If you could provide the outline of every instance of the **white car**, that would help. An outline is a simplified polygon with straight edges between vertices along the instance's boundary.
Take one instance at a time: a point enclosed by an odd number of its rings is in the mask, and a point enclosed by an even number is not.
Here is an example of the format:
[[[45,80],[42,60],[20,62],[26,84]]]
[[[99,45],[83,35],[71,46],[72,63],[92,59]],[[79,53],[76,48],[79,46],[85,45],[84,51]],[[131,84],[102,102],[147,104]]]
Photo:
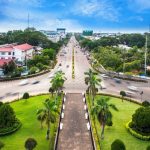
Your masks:
[[[134,86],[128,86],[127,88],[132,91],[133,91],[137,92],[138,90],[138,88]]]
[[[110,77],[105,74],[101,74],[101,77],[105,78],[109,78]]]
[[[27,79],[22,81],[18,84],[21,86],[28,84],[28,80]]]
[[[54,74],[51,74],[47,77],[49,78],[53,78],[54,76]]]
[[[101,81],[100,85],[101,89],[106,89],[106,87],[103,81],[102,83]]]

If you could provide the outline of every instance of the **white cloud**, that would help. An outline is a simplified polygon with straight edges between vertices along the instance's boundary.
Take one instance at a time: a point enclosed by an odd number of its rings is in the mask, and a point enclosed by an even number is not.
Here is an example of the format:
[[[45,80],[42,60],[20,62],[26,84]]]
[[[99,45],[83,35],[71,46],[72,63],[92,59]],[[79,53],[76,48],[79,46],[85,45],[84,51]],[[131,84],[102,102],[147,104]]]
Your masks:
[[[114,7],[110,1],[106,0],[84,0],[80,1],[82,0],[77,0],[74,7],[72,8],[71,8],[74,14],[77,15],[89,16],[94,17],[98,17],[98,16],[106,20],[114,21],[118,21],[119,14],[117,8],[114,8]]]
[[[150,9],[150,0],[128,0],[128,4],[131,9],[135,11],[140,11]]]
[[[16,4],[14,5],[18,4],[17,5],[27,6],[40,7],[41,7],[43,3],[45,0],[3,0],[1,1],[7,5],[9,5]]]

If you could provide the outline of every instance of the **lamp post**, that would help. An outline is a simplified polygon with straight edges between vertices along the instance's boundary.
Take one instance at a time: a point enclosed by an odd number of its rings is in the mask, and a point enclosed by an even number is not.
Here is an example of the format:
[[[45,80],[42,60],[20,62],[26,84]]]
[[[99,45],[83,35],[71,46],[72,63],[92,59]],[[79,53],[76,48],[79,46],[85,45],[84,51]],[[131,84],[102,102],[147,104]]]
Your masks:
[[[147,35],[146,33],[146,37],[145,50],[145,77],[147,74]]]

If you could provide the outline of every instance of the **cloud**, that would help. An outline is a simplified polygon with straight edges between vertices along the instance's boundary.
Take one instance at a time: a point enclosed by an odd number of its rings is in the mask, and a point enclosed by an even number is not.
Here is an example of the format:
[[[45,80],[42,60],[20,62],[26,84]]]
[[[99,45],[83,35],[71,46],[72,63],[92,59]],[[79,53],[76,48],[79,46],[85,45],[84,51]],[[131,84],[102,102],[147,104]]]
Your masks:
[[[118,10],[116,7],[115,9],[113,5],[110,1],[106,0],[84,0],[80,1],[82,0],[77,0],[74,7],[72,8],[70,9],[72,9],[74,14],[77,15],[96,17],[100,17],[106,20],[114,21],[118,21],[119,13],[118,14]]]
[[[150,0],[128,0],[128,2],[129,8],[130,8],[135,11],[141,11],[150,9]]]

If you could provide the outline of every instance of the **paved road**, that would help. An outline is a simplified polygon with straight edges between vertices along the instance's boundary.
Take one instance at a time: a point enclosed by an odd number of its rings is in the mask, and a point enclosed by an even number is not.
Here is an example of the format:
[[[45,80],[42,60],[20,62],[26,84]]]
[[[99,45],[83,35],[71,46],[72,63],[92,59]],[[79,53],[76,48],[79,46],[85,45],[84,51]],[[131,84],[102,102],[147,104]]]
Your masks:
[[[12,101],[12,100],[22,96],[24,92],[28,92],[31,94],[47,93],[50,86],[50,79],[47,77],[51,74],[52,74],[57,71],[58,67],[61,62],[62,66],[59,68],[61,68],[64,73],[65,71],[65,76],[67,77],[67,81],[65,83],[64,88],[65,86],[64,91],[72,93],[80,93],[86,90],[87,87],[84,82],[84,72],[87,71],[90,66],[88,60],[87,60],[85,55],[82,53],[78,43],[75,39],[76,38],[72,37],[67,46],[60,51],[60,52],[65,49],[65,51],[68,53],[63,56],[58,55],[58,62],[54,69],[51,73],[47,73],[47,74],[32,78],[28,79],[29,80],[29,84],[24,86],[19,86],[20,80],[16,81],[0,82],[0,100],[3,101]],[[128,90],[126,86],[132,85],[137,86],[139,91],[132,96],[140,101],[141,101],[141,95],[139,94],[142,90],[144,92],[142,100],[149,100],[150,102],[150,82],[148,83],[140,83],[129,81],[123,81],[119,84],[114,81],[114,79],[103,79],[104,84],[106,85],[106,89],[103,89],[102,92],[117,94],[119,95],[120,90]],[[72,79],[72,50],[74,47],[75,55],[75,79]],[[33,85],[32,86],[31,82],[39,79],[40,83]],[[69,68],[65,67],[69,64]]]
[[[87,129],[86,125],[87,121],[84,116],[85,116],[84,104],[82,100],[83,98],[82,94],[67,94],[66,97],[64,116],[64,119],[62,119],[63,126],[63,130],[60,131],[58,141],[58,145],[57,150],[93,150],[90,133]]]

